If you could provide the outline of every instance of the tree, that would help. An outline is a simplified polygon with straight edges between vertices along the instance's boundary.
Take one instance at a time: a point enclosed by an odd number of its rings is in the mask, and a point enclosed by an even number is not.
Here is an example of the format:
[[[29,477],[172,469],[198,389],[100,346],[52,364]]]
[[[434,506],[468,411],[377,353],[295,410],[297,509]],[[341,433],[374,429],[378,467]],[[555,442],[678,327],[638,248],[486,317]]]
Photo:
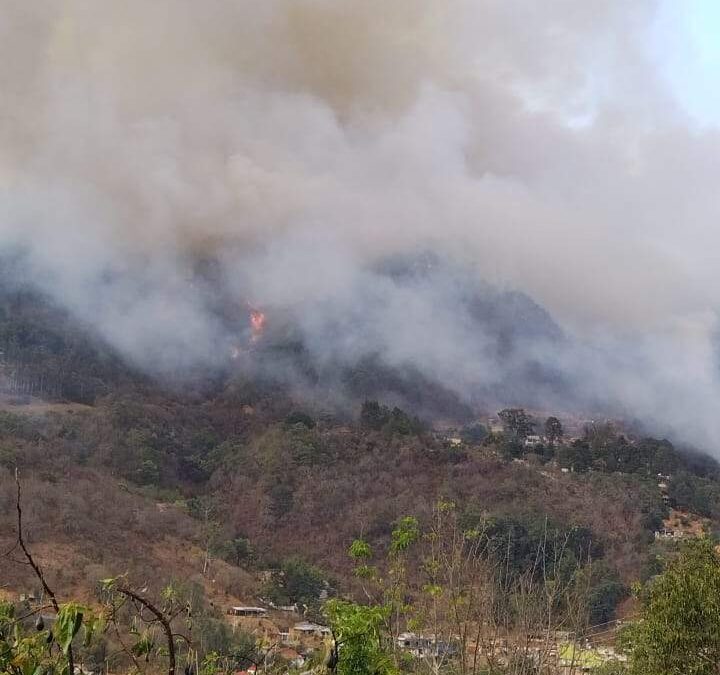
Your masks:
[[[180,602],[176,590],[170,585],[161,592],[161,602],[152,601],[145,596],[145,589],[136,589],[128,585],[125,575],[118,577],[105,579],[101,581],[105,602],[104,613],[108,621],[117,625],[124,609],[129,608],[144,627],[142,631],[137,630],[133,631],[136,637],[135,643],[127,650],[137,668],[136,657],[144,657],[147,662],[151,654],[164,652],[168,662],[168,675],[175,675],[177,663],[177,653],[176,642],[179,637],[189,644],[189,640],[183,636],[173,632],[173,620],[181,615],[187,615],[189,620],[192,608],[187,604]],[[164,645],[162,650],[157,647],[157,633],[163,637]]]
[[[546,419],[544,426],[545,435],[549,443],[553,445],[562,439],[564,435],[564,430],[561,422],[557,417],[551,416]]]
[[[279,570],[275,571],[265,589],[265,593],[272,602],[279,605],[302,604],[310,606],[316,605],[327,586],[326,580],[322,572],[317,568],[298,558],[293,557],[284,561]]]
[[[23,615],[18,616],[14,606],[10,603],[0,600],[0,672],[9,675],[20,675],[53,672],[65,673],[70,672],[70,665],[73,661],[73,642],[83,626],[85,633],[85,639],[88,644],[97,625],[97,620],[91,619],[89,609],[73,602],[60,605],[52,630],[46,628],[40,613],[42,608],[37,608]]]
[[[663,573],[650,582],[642,598],[643,603],[641,619],[627,628],[621,637],[630,658],[630,672],[634,675],[672,675],[683,673],[690,675],[717,675],[720,661],[720,559],[709,539],[698,539],[687,543],[680,554]]]
[[[415,517],[400,518],[393,532],[386,561],[373,565],[373,548],[363,540],[354,541],[349,555],[358,563],[355,570],[371,609],[383,616],[384,639],[397,670],[434,675],[450,672],[460,675],[498,674],[521,675],[550,672],[556,646],[552,636],[562,630],[584,635],[589,625],[594,569],[582,560],[590,555],[589,532],[576,527],[566,532],[553,532],[545,519],[532,540],[527,529],[495,523],[484,517],[459,517],[453,502],[439,501],[434,508],[430,522],[423,528]],[[406,630],[423,637],[427,644],[422,654],[411,654],[398,645],[398,635]],[[507,641],[507,635],[517,636],[517,640]],[[342,643],[337,653],[342,660]],[[370,645],[376,637],[370,632]]]
[[[239,567],[246,561],[251,560],[254,554],[253,548],[247,538],[240,536],[234,538],[224,543],[220,549],[220,553],[223,559]]]
[[[533,433],[535,425],[530,415],[522,408],[508,408],[499,412],[498,415],[503,424],[503,427],[506,432],[519,439],[524,439]]]
[[[367,400],[362,404],[360,419],[362,425],[373,430],[382,430],[388,434],[411,435],[420,435],[424,429],[422,422],[416,417],[412,417],[396,406],[391,410],[386,406],[381,404],[374,400]]]
[[[668,493],[671,504],[680,509],[686,509],[697,514],[704,516],[711,516],[713,511],[713,505],[712,492],[709,488],[707,481],[696,477],[686,472],[680,472],[671,479],[669,486]]]
[[[339,600],[332,600],[327,603],[325,608],[333,633],[335,643],[327,665],[341,675],[393,675],[398,672],[385,645],[384,634],[384,627],[388,619],[389,608],[385,606],[367,606]]]
[[[568,468],[581,473],[586,471],[592,466],[592,452],[587,442],[583,440],[579,440],[568,446],[560,446],[557,451],[555,456],[558,463],[562,468]]]
[[[366,400],[362,405],[360,419],[362,425],[371,429],[379,430],[388,422],[390,415],[390,411],[386,406],[382,405],[376,400]]]
[[[314,429],[316,425],[315,421],[308,414],[301,411],[294,411],[286,416],[284,423],[286,426],[291,427],[299,424],[306,427],[308,429]]]

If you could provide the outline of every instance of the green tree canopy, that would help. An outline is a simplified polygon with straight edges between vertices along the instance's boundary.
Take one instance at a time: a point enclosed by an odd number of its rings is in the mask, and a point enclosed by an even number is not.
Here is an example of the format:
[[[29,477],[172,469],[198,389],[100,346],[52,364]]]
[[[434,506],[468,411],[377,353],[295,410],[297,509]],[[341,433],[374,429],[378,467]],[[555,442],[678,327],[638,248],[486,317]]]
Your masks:
[[[533,434],[535,425],[530,415],[523,408],[508,408],[499,412],[498,415],[503,425],[505,432],[520,439],[524,439],[529,435]]]
[[[550,444],[554,444],[563,438],[564,434],[564,430],[561,422],[556,416],[551,416],[546,419],[544,427],[545,434]]]
[[[340,675],[394,675],[397,671],[384,641],[384,626],[388,618],[388,606],[366,606],[344,601],[332,600],[325,607],[337,643],[337,657],[336,672]]]
[[[644,595],[641,620],[626,629],[622,639],[630,656],[630,672],[634,675],[717,675],[720,661],[720,559],[709,539],[699,539],[687,543],[680,554],[663,573],[650,582]]]

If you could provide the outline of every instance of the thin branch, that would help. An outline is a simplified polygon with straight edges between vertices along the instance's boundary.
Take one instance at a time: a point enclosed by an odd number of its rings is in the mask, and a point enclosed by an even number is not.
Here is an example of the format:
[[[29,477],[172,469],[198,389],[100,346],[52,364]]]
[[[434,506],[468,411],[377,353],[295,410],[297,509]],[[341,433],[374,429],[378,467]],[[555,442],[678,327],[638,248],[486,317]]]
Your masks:
[[[22,516],[22,501],[21,486],[18,469],[16,467],[15,472],[15,479],[17,491],[16,496],[17,526],[18,531],[17,536],[17,542],[40,582],[44,591],[50,599],[52,605],[57,614],[60,612],[60,607],[54,592],[47,583],[41,569],[34,559],[26,545],[23,537]],[[67,650],[68,672],[72,675],[74,672],[74,657],[72,645],[69,645]]]
[[[131,589],[124,587],[119,587],[117,591],[148,610],[154,615],[162,627],[166,637],[168,648],[168,675],[175,675],[176,665],[176,654],[174,640],[174,634],[171,627],[170,622],[163,612],[151,602]],[[189,639],[185,638],[186,642],[190,644]]]

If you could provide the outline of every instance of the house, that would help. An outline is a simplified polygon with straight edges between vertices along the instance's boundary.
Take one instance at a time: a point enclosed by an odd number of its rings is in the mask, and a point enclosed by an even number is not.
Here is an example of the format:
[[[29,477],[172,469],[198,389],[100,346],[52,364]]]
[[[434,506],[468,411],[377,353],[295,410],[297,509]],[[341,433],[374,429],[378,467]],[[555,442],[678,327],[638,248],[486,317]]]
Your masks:
[[[227,612],[230,624],[234,630],[241,630],[254,636],[259,642],[268,643],[275,643],[280,641],[280,631],[276,625],[268,617],[267,609],[256,607],[239,606],[241,607],[231,607]]]
[[[524,446],[532,448],[536,447],[542,444],[542,440],[541,436],[537,435],[527,435],[524,441]]]
[[[277,605],[271,601],[263,599],[263,602],[266,602],[267,605],[274,610],[290,613],[298,613],[299,609],[297,604],[287,605]]]
[[[232,616],[239,617],[263,618],[267,617],[268,612],[265,608],[246,606],[237,606],[228,609],[227,614]]]
[[[331,628],[310,622],[306,621],[298,623],[291,627],[288,633],[288,643],[293,644],[300,645],[313,648],[322,646],[326,639],[332,638],[332,633]]]
[[[439,639],[432,635],[424,636],[408,632],[400,634],[397,639],[398,648],[416,657],[437,656],[450,656],[457,653],[457,647],[450,642]]]

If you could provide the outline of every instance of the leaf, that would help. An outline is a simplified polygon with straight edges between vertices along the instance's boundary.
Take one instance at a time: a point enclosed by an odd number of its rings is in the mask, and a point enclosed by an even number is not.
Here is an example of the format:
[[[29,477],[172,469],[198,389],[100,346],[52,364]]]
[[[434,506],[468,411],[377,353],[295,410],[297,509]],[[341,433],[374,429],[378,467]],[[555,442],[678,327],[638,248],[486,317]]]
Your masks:
[[[391,552],[396,553],[404,551],[417,541],[420,535],[419,523],[415,517],[408,516],[400,519],[396,528],[393,530],[391,538]]]
[[[131,648],[132,653],[136,656],[149,656],[154,648],[154,642],[149,633],[145,631],[137,642]]]
[[[67,654],[73,640],[79,631],[83,620],[83,607],[75,603],[69,603],[60,607],[55,624],[54,631],[55,639],[61,648],[64,654]]]
[[[369,559],[372,555],[372,549],[370,545],[366,542],[362,540],[358,539],[351,544],[349,551],[350,556],[355,559]]]

